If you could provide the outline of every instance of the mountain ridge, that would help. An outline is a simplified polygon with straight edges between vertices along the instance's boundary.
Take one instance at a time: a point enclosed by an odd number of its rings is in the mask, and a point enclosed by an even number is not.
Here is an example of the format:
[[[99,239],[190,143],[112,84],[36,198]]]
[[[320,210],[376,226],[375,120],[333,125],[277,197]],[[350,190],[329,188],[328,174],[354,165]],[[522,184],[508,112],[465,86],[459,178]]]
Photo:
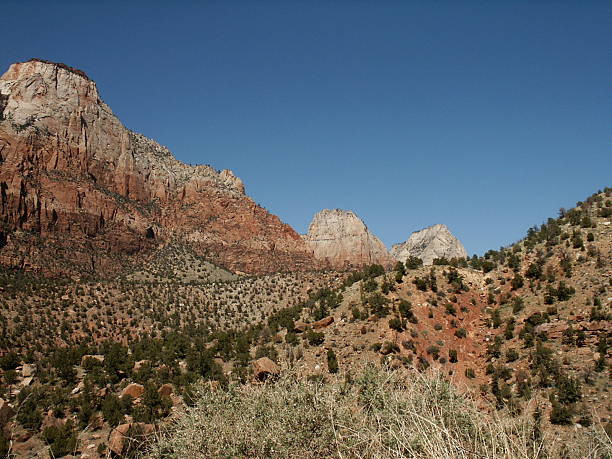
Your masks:
[[[49,270],[66,274],[85,271],[100,274],[106,271],[120,269],[120,263],[105,253],[131,255],[147,254],[160,244],[178,238],[215,263],[232,270],[256,274],[275,271],[309,269],[316,264],[310,252],[300,237],[291,227],[256,204],[246,195],[243,182],[229,170],[218,171],[209,166],[189,166],[177,160],[167,148],[150,139],[127,129],[101,99],[96,84],[82,72],[65,65],[41,60],[13,64],[0,79],[0,149],[2,198],[0,216],[5,223],[1,233],[4,247],[0,261],[6,265],[45,270],[48,260],[64,260]]]

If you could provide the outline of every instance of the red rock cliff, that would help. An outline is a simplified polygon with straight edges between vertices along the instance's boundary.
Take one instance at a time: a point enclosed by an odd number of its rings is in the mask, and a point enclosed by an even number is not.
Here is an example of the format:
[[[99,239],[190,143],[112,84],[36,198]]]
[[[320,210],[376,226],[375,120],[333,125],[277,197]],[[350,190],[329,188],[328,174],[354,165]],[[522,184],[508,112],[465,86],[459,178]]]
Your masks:
[[[0,263],[62,273],[115,270],[131,257],[137,257],[170,240],[182,241],[221,266],[250,273],[263,273],[284,270],[309,269],[313,267],[313,254],[295,231],[252,201],[245,193],[242,181],[227,170],[219,172],[208,166],[189,166],[175,159],[169,150],[153,141],[126,129],[100,97],[95,83],[82,72],[60,64],[33,60],[12,65],[0,79]]]

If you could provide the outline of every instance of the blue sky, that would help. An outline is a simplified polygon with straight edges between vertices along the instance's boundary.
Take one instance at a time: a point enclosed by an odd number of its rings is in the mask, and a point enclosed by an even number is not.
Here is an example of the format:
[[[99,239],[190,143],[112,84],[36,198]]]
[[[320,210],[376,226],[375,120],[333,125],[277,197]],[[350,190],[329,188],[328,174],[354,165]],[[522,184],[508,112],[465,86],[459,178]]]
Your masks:
[[[179,160],[231,169],[244,180],[249,196],[301,232],[305,232],[312,215],[323,208],[352,208],[387,245],[405,240],[411,232],[435,223],[446,223],[472,254],[519,240],[528,228],[606,186],[612,186],[612,58],[612,3],[601,1],[437,1],[433,2],[293,1],[165,2],[36,2],[4,0],[0,66],[4,71],[10,63],[35,57],[62,62],[86,71],[97,83],[103,98],[127,126],[168,146]]]

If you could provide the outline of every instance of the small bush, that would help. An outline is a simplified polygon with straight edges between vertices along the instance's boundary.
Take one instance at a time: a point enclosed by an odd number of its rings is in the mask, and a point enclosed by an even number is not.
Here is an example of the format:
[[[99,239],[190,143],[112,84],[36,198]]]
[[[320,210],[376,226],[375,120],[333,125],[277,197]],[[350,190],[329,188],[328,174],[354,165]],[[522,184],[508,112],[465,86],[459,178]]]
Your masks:
[[[318,346],[322,344],[324,342],[325,338],[324,333],[320,332],[316,332],[312,330],[308,330],[306,333],[306,337],[310,345],[314,346]]]
[[[459,338],[466,338],[468,333],[466,329],[462,328],[460,328],[455,331],[455,336],[457,336]]]
[[[331,349],[329,349],[327,353],[327,359],[328,371],[333,374],[337,373],[339,368],[337,358],[335,352]]]

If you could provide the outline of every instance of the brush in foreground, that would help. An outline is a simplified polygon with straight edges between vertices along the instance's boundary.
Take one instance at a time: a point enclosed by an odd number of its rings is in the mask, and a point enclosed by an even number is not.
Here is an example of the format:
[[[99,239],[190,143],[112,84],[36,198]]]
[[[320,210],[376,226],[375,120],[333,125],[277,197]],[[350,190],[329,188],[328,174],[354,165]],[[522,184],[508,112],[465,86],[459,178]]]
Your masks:
[[[254,386],[236,386],[223,390],[200,389],[193,406],[177,417],[176,422],[149,447],[149,458],[274,457],[317,458],[326,457],[357,458],[398,457],[431,458],[534,458],[563,457],[597,458],[612,457],[611,443],[601,425],[582,430],[566,445],[545,434],[533,416],[512,417],[494,412],[490,414],[478,409],[476,402],[458,392],[440,374],[402,374],[369,367],[356,378],[335,379],[328,383],[303,380],[290,372],[274,383]]]

